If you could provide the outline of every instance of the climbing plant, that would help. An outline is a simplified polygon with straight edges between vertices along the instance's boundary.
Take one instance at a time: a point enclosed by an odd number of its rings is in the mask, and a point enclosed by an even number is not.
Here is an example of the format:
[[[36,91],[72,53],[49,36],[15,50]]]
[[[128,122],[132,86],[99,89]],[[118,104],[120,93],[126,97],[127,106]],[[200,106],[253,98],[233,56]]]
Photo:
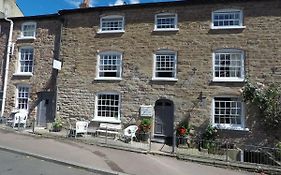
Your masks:
[[[261,115],[261,120],[266,128],[267,129],[273,129],[280,128],[281,126],[281,89],[280,85],[273,83],[267,86],[263,85],[264,84],[258,83],[254,84],[248,81],[247,81],[244,87],[243,88],[242,95],[244,100],[247,104],[252,105],[257,107]]]

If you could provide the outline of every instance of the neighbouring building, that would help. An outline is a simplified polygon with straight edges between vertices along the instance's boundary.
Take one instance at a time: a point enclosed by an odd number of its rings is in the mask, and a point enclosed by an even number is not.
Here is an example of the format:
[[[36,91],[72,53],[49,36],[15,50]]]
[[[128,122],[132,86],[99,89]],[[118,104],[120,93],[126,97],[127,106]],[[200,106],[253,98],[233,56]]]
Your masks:
[[[5,16],[10,17],[16,17],[23,16],[23,14],[19,7],[17,5],[16,0],[0,0],[0,18],[4,18]]]
[[[4,116],[8,116],[14,109],[25,109],[29,111],[30,121],[35,117],[37,126],[45,126],[47,122],[51,122],[54,120],[56,108],[55,107],[56,78],[57,74],[57,70],[52,67],[53,63],[59,56],[60,31],[61,26],[56,14],[53,15],[10,18],[13,22],[13,28],[10,48],[9,52],[7,49],[9,34],[11,27],[9,23],[4,20],[0,20],[0,24],[2,28],[0,40],[3,45],[1,45],[1,51],[2,65],[1,67],[2,77],[1,85],[5,87],[5,70],[8,69],[6,84],[6,88],[4,98],[6,97],[3,113]],[[9,63],[7,67],[7,53],[9,53]]]
[[[273,137],[268,139],[262,128],[263,124],[259,122],[258,116],[246,107],[241,98],[241,90],[247,78],[255,82],[261,82],[266,84],[270,82],[280,82],[281,42],[281,2],[277,0],[254,0],[250,1],[236,0],[190,0],[183,1],[128,5],[120,6],[84,8],[69,10],[61,10],[58,14],[51,17],[15,18],[17,28],[14,30],[15,52],[11,59],[9,82],[9,86],[7,94],[6,114],[14,107],[19,107],[15,90],[20,90],[24,94],[27,87],[31,96],[24,101],[30,106],[36,106],[36,93],[49,91],[57,97],[52,107],[54,114],[65,119],[85,119],[95,123],[120,123],[124,126],[136,123],[142,116],[150,116],[153,120],[153,138],[158,139],[173,137],[174,130],[182,120],[188,120],[190,125],[194,126],[199,135],[209,123],[220,128],[220,136],[240,142],[254,143],[271,142]],[[17,76],[15,65],[20,65],[19,61],[21,49],[28,55],[34,54],[34,71],[32,76]],[[17,41],[22,24],[30,21],[36,22],[36,39],[29,40]],[[62,69],[56,74],[52,68],[52,59],[59,59],[62,63]],[[39,110],[31,110],[30,117],[38,115]],[[5,40],[5,35],[2,35],[1,40]],[[29,86],[18,86],[22,83]],[[27,63],[27,71],[31,64]]]

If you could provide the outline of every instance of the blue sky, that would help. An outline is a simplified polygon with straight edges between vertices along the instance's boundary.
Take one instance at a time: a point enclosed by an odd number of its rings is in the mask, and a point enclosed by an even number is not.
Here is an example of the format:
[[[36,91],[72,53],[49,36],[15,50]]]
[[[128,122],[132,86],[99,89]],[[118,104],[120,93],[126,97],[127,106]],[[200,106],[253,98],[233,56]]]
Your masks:
[[[20,8],[26,17],[27,16],[50,14],[55,13],[59,10],[64,9],[69,9],[78,8],[80,3],[84,0],[16,0],[17,3]],[[90,0],[90,5],[91,7],[100,6],[108,6],[119,5],[123,4],[123,0]],[[127,4],[145,3],[154,2],[155,2],[176,1],[174,0],[125,0]]]

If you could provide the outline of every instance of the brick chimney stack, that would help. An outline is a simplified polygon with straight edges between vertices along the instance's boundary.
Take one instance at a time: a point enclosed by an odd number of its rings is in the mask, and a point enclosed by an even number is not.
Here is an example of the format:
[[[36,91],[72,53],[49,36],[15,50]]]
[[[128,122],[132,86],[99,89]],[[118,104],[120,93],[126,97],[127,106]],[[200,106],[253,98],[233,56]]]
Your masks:
[[[82,0],[84,1],[80,4],[80,8],[89,8],[89,6],[90,0]]]

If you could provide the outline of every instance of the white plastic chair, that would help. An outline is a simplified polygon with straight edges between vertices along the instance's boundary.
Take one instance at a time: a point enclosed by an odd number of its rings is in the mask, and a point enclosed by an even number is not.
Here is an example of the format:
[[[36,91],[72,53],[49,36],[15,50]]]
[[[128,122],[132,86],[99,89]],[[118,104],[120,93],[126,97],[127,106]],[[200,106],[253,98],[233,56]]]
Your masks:
[[[26,110],[19,110],[18,112],[14,113],[11,114],[11,119],[6,122],[11,125],[13,128],[17,125],[19,125],[19,128],[22,124],[24,129],[25,127],[26,129],[26,124],[28,113]]]
[[[87,134],[88,126],[88,122],[86,121],[77,121],[76,124],[75,129],[71,129],[70,132],[70,136],[74,136],[76,138],[78,134]]]
[[[123,133],[125,140],[125,141],[130,138],[130,142],[133,141],[134,138],[136,138],[136,131],[138,130],[138,126],[136,125],[132,125],[128,126],[128,127],[124,129],[124,133]]]

